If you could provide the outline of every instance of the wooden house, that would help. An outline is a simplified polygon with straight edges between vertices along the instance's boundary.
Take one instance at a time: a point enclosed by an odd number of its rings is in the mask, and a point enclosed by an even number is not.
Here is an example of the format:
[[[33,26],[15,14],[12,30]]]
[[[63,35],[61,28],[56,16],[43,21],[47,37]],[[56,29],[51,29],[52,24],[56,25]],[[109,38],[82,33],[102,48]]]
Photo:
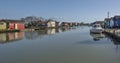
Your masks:
[[[114,16],[112,20],[114,21],[114,28],[120,28],[120,16]]]
[[[25,25],[24,27],[24,21],[18,20],[1,20],[4,22],[8,23],[7,26],[8,26],[8,30],[24,30]]]
[[[47,27],[50,28],[54,28],[58,27],[59,23],[59,22],[52,20],[51,21],[47,21]]]
[[[0,30],[6,30],[7,28],[7,23],[3,21],[0,21]]]
[[[111,18],[105,18],[104,20],[105,28],[110,28],[110,22]]]
[[[69,27],[70,25],[70,23],[68,22],[63,22],[62,21],[61,26],[65,27]]]

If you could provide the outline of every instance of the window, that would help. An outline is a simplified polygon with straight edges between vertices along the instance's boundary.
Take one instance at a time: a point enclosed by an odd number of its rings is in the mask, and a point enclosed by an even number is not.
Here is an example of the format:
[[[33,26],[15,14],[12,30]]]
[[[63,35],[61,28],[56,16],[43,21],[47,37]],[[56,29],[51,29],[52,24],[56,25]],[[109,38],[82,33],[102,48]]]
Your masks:
[[[99,27],[100,27],[100,25],[95,25],[92,27],[96,27],[94,28]]]

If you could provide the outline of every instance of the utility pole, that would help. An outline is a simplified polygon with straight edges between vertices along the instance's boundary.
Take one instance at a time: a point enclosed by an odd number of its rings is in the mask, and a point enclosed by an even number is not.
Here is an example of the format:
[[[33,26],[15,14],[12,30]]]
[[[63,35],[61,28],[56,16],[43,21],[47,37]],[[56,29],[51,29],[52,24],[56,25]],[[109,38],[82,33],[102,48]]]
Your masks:
[[[110,14],[108,10],[107,17],[108,18],[109,18],[109,14]]]

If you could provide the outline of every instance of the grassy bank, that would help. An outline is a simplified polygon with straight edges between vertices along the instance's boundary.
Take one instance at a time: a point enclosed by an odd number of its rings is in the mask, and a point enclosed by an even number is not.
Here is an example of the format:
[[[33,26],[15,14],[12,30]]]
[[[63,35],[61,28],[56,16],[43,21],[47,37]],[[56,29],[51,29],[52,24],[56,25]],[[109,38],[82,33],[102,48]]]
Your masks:
[[[11,32],[20,32],[20,30],[0,30],[0,33]]]

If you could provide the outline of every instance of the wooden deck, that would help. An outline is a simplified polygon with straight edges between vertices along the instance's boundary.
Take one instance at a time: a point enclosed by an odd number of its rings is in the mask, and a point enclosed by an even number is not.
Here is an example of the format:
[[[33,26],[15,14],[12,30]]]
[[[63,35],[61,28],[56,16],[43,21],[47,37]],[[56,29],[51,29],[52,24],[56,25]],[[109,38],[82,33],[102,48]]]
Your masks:
[[[113,37],[113,38],[120,39],[120,29],[105,29],[104,32],[109,35]]]

